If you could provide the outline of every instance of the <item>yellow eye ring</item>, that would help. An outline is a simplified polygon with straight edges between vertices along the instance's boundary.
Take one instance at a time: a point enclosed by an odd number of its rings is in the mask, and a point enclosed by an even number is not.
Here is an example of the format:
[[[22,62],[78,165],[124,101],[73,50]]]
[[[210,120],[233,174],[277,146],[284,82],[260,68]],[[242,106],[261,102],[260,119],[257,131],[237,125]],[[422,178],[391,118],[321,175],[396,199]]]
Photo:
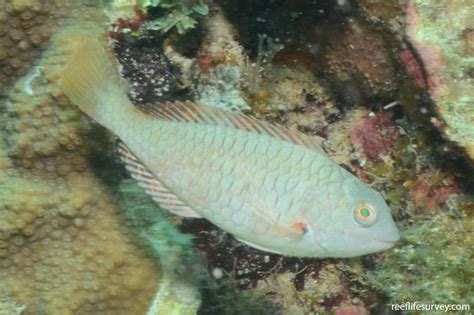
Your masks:
[[[372,226],[375,222],[377,217],[377,213],[374,207],[368,203],[367,202],[363,202],[358,204],[354,210],[354,218],[356,222],[360,225],[364,227]]]

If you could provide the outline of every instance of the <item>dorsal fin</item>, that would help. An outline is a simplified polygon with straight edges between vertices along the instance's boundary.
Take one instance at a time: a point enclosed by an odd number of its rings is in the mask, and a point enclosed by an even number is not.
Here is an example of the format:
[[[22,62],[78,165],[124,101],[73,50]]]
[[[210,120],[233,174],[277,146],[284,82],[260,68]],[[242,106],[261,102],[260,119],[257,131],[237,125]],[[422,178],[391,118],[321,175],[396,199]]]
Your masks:
[[[211,106],[198,103],[188,102],[178,102],[174,103],[167,103],[156,106],[149,104],[139,106],[140,111],[163,120],[204,124],[222,125],[250,132],[255,132],[260,134],[264,134],[293,143],[301,145],[324,154],[322,147],[313,139],[308,136],[296,131],[291,131],[285,127],[271,124],[267,122],[255,119],[242,114],[238,114]]]
[[[179,199],[176,195],[171,192],[158,180],[152,174],[135,156],[122,141],[118,140],[117,143],[117,150],[121,158],[130,174],[145,190],[162,208],[180,216],[187,217],[200,218],[201,216]]]

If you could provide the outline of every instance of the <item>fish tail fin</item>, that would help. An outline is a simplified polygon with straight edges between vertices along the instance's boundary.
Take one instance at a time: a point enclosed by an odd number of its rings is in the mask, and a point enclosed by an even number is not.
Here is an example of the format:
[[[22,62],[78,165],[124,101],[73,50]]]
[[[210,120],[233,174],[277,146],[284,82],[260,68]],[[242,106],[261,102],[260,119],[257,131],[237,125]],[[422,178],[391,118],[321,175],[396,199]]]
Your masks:
[[[126,89],[116,68],[99,40],[87,38],[83,38],[80,45],[75,51],[62,71],[60,78],[60,86],[62,90],[69,99],[84,112],[99,123],[111,129],[111,113],[121,111],[133,107],[126,94]]]

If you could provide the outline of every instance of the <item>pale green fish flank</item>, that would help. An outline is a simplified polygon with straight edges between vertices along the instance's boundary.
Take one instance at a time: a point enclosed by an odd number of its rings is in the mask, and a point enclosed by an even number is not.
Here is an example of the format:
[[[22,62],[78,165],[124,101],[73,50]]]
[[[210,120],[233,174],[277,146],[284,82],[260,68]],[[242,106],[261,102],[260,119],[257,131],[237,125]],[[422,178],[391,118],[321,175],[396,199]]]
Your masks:
[[[205,218],[243,242],[260,249],[291,256],[324,257],[350,257],[388,249],[399,239],[399,234],[390,214],[390,210],[380,194],[359,181],[351,174],[333,162],[306,136],[240,115],[203,105],[188,103],[163,104],[154,108],[138,109],[131,104],[118,74],[102,46],[90,40],[77,53],[72,64],[66,66],[61,79],[61,86],[67,96],[87,114],[116,134],[122,140],[119,150],[129,172],[163,208],[184,216]]]

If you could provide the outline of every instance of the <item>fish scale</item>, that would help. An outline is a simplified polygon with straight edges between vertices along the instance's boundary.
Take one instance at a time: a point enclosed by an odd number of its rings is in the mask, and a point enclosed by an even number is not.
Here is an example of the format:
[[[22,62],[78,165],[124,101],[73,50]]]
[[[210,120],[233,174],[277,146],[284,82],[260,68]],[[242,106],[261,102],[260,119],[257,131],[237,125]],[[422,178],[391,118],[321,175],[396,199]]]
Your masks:
[[[236,130],[235,141],[228,141],[234,143],[233,147],[212,146],[224,142],[219,140],[218,137],[230,139],[229,135],[224,133],[217,136],[214,126],[198,126],[185,125],[174,127],[175,131],[165,128],[160,132],[169,132],[173,134],[174,143],[184,141],[184,145],[176,145],[180,148],[187,147],[178,151],[169,148],[169,137],[162,143],[155,141],[149,156],[137,155],[142,160],[152,160],[151,156],[159,155],[163,160],[174,161],[181,158],[181,163],[175,165],[175,169],[167,169],[172,178],[179,178],[179,182],[164,181],[172,190],[177,191],[183,190],[190,183],[195,182],[199,179],[213,184],[213,188],[222,184],[222,176],[230,176],[232,184],[231,190],[219,189],[223,194],[230,193],[244,194],[246,185],[252,184],[258,191],[263,189],[285,194],[285,185],[276,185],[277,177],[262,169],[249,177],[242,178],[242,174],[254,169],[254,165],[258,164],[254,153],[256,146],[254,137],[248,135],[240,138]],[[226,204],[223,196],[215,194],[208,196],[200,194],[199,190],[190,192],[199,203],[207,205],[211,201],[216,201],[216,205],[220,208],[230,208],[233,213],[241,211],[240,207],[233,208],[232,205]],[[136,142],[143,146],[144,141],[137,141],[130,137],[130,129],[127,136],[123,136],[127,142]],[[182,171],[181,164],[194,165],[194,171]],[[206,152],[219,152],[221,158],[215,157],[211,160]],[[275,204],[262,200],[262,205],[272,209]],[[145,163],[153,173],[160,165],[149,165]],[[207,209],[203,208],[201,213],[212,213],[213,209]],[[208,169],[215,170],[220,168],[221,172],[203,172]],[[137,152],[143,151],[141,147],[130,148]],[[272,161],[282,161],[278,156],[274,156]],[[187,142],[193,142],[193,145],[188,145]],[[284,152],[283,149],[274,152]],[[206,163],[210,167],[203,167]],[[193,133],[189,132],[192,127]],[[184,137],[179,136],[184,133]],[[285,211],[290,209],[281,209]]]

